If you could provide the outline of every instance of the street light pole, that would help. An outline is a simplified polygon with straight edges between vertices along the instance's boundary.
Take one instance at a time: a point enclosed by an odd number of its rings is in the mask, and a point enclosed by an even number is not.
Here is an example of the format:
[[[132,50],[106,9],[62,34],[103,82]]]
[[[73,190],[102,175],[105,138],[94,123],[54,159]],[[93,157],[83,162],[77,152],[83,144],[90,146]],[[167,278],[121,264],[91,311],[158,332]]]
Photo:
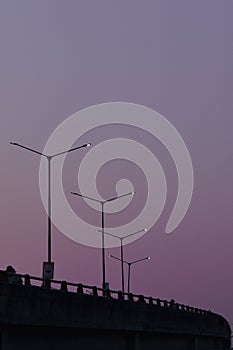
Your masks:
[[[61,152],[51,155],[47,155],[38,151],[25,146],[18,143],[12,142],[10,142],[10,144],[27,150],[31,152],[35,153],[46,158],[48,162],[48,187],[47,191],[48,191],[47,195],[48,203],[48,263],[51,263],[51,233],[52,229],[51,210],[51,162],[53,158],[63,154],[67,153],[83,148],[91,146],[91,143],[86,144]]]
[[[51,263],[51,228],[52,224],[51,219],[51,162],[52,158],[51,157],[47,157],[48,163],[48,262]]]
[[[142,229],[133,233],[131,233],[123,237],[120,237],[114,234],[104,231],[104,234],[111,236],[120,240],[120,244],[121,264],[121,270],[122,288],[122,292],[124,295],[124,263],[123,246],[123,241],[131,236],[147,231],[147,228],[143,228],[145,229]],[[97,230],[100,232],[102,232],[103,231]]]
[[[102,211],[101,214],[102,232],[102,268],[102,288],[105,289],[106,287],[106,277],[105,260],[105,242],[104,237],[105,239],[104,232],[104,223],[105,225],[104,218],[104,202],[101,202],[101,207]]]
[[[121,253],[121,267],[122,283],[122,288],[123,298],[124,296],[124,268],[123,257],[124,259],[123,252],[123,240],[121,239],[120,241],[121,245],[120,249]]]
[[[109,255],[109,257],[113,258],[122,262],[128,265],[128,295],[130,292],[130,283],[131,271],[131,267],[132,265],[145,260],[150,260],[150,257],[147,257],[143,258],[130,262],[121,259],[112,255]]]
[[[104,232],[105,224],[105,213],[104,208],[105,204],[119,199],[130,195],[134,195],[135,193],[136,192],[132,192],[126,193],[122,195],[116,196],[103,201],[87,196],[85,196],[79,193],[75,192],[71,192],[71,194],[79,196],[96,202],[100,204],[101,206],[101,223],[102,231],[101,229],[102,235],[102,288],[105,289],[106,289],[106,282],[105,255],[105,230]]]
[[[128,263],[128,295],[130,292],[130,281],[131,267],[131,263]]]

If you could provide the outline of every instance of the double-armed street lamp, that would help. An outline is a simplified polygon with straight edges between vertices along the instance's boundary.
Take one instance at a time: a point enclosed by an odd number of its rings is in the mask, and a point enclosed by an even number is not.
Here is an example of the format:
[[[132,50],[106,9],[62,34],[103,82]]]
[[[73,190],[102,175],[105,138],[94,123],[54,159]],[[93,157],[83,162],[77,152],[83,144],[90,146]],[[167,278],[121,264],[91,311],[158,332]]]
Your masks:
[[[124,295],[124,263],[123,246],[124,240],[130,237],[140,233],[148,231],[147,230],[147,228],[143,228],[145,229],[142,229],[133,233],[131,233],[123,237],[120,237],[114,234],[104,231],[104,234],[111,236],[120,240],[120,245],[121,259],[120,257],[121,263],[121,268],[122,286],[122,292]],[[97,230],[100,232],[102,232],[103,231]]]
[[[87,196],[81,194],[76,192],[71,192],[71,194],[85,198],[98,203],[101,205],[101,221],[102,231],[101,229],[102,235],[102,288],[105,289],[107,288],[106,282],[105,265],[105,245],[104,238],[105,233],[104,228],[105,227],[104,214],[105,214],[104,209],[105,204],[109,203],[124,197],[135,194],[135,192],[131,192],[127,193],[117,196],[104,200],[101,200]]]
[[[126,261],[112,255],[109,255],[109,257],[113,258],[122,262],[128,265],[128,295],[130,292],[130,283],[131,271],[131,267],[132,265],[140,262],[146,260],[150,260],[150,257],[140,258],[142,259],[135,260],[131,262]]]
[[[91,143],[85,144],[65,151],[50,155],[47,155],[38,151],[25,146],[15,142],[10,142],[10,144],[25,149],[29,151],[37,154],[46,158],[48,162],[48,193],[47,197],[48,201],[48,263],[51,263],[51,231],[52,227],[51,212],[51,162],[53,158],[63,154],[67,153],[83,148],[91,146]]]

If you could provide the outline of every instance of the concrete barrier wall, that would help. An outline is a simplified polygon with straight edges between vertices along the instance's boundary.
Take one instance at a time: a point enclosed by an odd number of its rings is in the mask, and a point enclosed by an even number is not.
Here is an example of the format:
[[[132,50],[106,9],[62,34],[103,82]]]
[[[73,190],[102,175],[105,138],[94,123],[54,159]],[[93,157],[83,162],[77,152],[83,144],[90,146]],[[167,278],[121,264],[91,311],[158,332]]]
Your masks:
[[[219,315],[208,313],[203,315],[191,312],[141,303],[113,299],[53,290],[47,290],[40,287],[30,286],[10,286],[6,284],[0,284],[0,310],[1,350],[31,349],[35,350],[39,349],[48,350],[70,349],[96,350],[100,349],[123,350],[201,350],[230,349],[230,329],[228,323]]]

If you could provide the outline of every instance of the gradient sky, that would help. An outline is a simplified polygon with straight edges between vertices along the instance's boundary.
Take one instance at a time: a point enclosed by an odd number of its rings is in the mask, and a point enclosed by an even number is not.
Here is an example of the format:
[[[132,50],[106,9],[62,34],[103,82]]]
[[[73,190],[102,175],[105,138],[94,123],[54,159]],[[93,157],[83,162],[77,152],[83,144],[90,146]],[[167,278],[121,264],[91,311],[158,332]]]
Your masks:
[[[163,166],[167,177],[169,194],[166,207],[160,219],[151,231],[142,238],[125,248],[126,259],[132,260],[151,255],[151,260],[132,268],[132,288],[134,292],[169,299],[215,311],[233,322],[232,296],[233,292],[232,268],[233,264],[233,161],[232,156],[233,102],[233,24],[232,20],[233,2],[229,0],[182,0],[170,1],[166,0],[144,1],[83,0],[69,1],[0,0],[0,56],[1,180],[0,184],[1,240],[1,269],[11,263],[19,273],[41,274],[42,261],[46,260],[46,214],[41,201],[38,182],[39,157],[8,145],[11,140],[42,150],[52,131],[69,116],[82,108],[103,102],[118,101],[132,102],[153,108],[166,117],[178,130],[184,139],[190,152],[194,167],[195,185],[192,202],[186,217],[172,235],[165,235],[165,227],[174,202],[176,190],[176,174],[169,157],[158,143],[139,131],[134,133],[135,138],[146,145],[150,144]],[[56,278],[86,283],[101,285],[101,250],[73,243],[54,227],[53,232],[53,254]],[[100,192],[107,196],[114,194],[114,180],[110,175],[120,168],[120,176],[129,178],[136,172],[140,196],[146,195],[143,189],[143,175],[130,164],[114,165],[114,161],[102,169],[97,180]],[[68,191],[77,189],[77,169],[83,155],[75,153],[69,156],[64,172],[64,188]],[[97,143],[118,133],[128,138],[129,128],[118,129],[99,128],[93,130],[80,141]],[[112,289],[120,289],[120,266],[116,261],[107,259],[107,278]],[[98,214],[81,208],[77,211],[78,202],[73,198],[69,200],[76,211],[98,225]],[[110,225],[118,226],[122,219],[116,215]],[[107,251],[118,256],[118,248]],[[140,200],[136,200],[134,207],[140,209]]]

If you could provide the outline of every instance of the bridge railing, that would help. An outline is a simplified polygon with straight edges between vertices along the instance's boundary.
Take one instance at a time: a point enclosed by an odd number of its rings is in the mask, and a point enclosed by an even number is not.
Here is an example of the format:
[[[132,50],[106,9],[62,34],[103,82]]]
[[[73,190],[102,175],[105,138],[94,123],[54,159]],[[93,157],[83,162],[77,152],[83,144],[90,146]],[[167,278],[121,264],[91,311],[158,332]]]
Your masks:
[[[198,308],[188,306],[188,305],[176,303],[173,299],[169,301],[158,298],[149,297],[141,294],[125,293],[119,290],[117,291],[115,290],[105,289],[95,286],[91,286],[80,283],[77,283],[52,279],[45,279],[41,277],[34,276],[27,274],[22,274],[6,272],[1,270],[0,273],[0,283],[16,284],[20,284],[26,286],[34,286],[47,289],[53,289],[59,290],[63,292],[71,292],[71,287],[73,292],[75,288],[78,294],[87,294],[96,297],[112,298],[120,300],[124,300],[130,302],[134,302],[143,303],[160,307],[168,307],[173,309],[186,311],[194,313],[203,314],[212,314],[212,312]],[[32,282],[37,282],[33,285]]]

